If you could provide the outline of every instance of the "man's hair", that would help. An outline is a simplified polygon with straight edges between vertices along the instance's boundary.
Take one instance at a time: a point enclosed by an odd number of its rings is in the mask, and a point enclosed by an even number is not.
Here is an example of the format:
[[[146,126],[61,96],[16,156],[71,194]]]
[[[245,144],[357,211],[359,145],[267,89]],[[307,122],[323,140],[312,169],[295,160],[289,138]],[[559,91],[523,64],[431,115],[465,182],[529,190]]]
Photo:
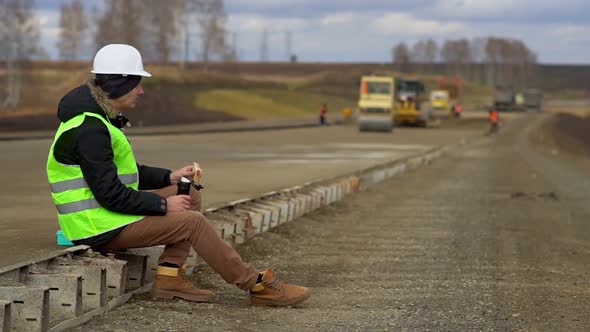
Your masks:
[[[105,74],[96,74],[94,81],[95,84],[108,94],[109,99],[115,99],[125,95],[131,91],[138,86],[142,78],[141,76],[135,75],[106,74]]]

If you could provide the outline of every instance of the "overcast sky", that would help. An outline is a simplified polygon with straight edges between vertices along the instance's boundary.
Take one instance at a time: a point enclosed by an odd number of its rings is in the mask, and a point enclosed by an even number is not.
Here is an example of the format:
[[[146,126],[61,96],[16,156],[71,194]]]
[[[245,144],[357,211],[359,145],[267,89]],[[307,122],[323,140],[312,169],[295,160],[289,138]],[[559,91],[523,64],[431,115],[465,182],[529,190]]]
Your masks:
[[[536,53],[542,63],[588,64],[590,52],[590,0],[402,0],[225,0],[226,10],[229,16],[228,30],[236,35],[240,60],[255,61],[260,59],[260,47],[264,28],[269,30],[269,58],[273,61],[284,61],[287,56],[287,31],[291,31],[291,48],[301,61],[340,62],[391,62],[391,47],[402,40],[410,44],[417,40],[431,38],[441,43],[446,39],[469,38],[492,36],[522,39]],[[57,38],[60,0],[37,0],[37,14],[42,25],[42,44],[53,58],[57,57],[56,42]],[[90,8],[103,0],[83,0],[84,4]],[[178,42],[178,50],[182,49],[183,44]],[[93,52],[89,47],[88,57]]]

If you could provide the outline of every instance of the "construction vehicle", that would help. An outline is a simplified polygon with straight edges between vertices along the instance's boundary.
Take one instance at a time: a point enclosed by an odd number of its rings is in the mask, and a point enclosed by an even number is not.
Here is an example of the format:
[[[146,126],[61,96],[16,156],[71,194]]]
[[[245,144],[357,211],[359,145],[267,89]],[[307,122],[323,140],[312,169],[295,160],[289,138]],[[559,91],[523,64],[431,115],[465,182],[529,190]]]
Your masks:
[[[515,90],[509,87],[497,86],[494,98],[494,106],[499,111],[518,111],[516,112],[535,111],[537,112],[541,110],[542,95],[540,91],[536,89],[527,89],[523,92],[515,92]]]
[[[431,92],[431,104],[434,117],[442,117],[444,116],[453,117],[453,105],[461,104],[462,100],[463,86],[464,80],[460,77],[449,77],[443,76],[436,79],[436,89]],[[446,104],[443,100],[435,101],[433,97],[436,95],[442,93],[438,91],[445,91],[447,94]]]
[[[498,112],[505,111],[514,111],[517,107],[516,100],[516,96],[513,90],[507,87],[497,86],[494,96],[494,106]]]
[[[425,100],[424,95],[425,88],[423,83],[419,80],[405,79],[396,79],[396,89],[395,93],[396,99],[396,109],[394,115],[394,125],[412,125],[426,127],[428,122],[431,118],[432,114],[429,107],[422,107]]]
[[[395,102],[395,78],[387,76],[363,76],[361,79],[360,96],[358,104],[358,123],[359,131],[377,131],[392,132],[394,124]]]
[[[527,89],[524,93],[524,107],[525,111],[530,112],[540,112],[541,110],[542,96],[543,98],[541,91],[540,91],[536,89]]]
[[[450,113],[451,107],[451,103],[449,93],[449,91],[445,90],[432,90],[430,94],[430,104],[432,108],[433,112],[443,112],[446,114]]]

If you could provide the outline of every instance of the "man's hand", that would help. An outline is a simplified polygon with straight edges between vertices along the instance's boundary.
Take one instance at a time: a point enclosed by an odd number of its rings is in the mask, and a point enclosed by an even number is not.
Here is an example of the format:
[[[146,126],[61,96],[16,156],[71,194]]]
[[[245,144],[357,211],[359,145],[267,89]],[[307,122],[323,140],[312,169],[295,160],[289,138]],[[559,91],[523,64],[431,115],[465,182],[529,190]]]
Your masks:
[[[182,168],[171,173],[170,178],[171,185],[172,184],[177,184],[180,180],[183,177],[188,178],[186,179],[192,180],[194,176],[195,173],[194,166],[190,165],[191,166],[186,166]],[[204,172],[200,169],[196,171],[199,172],[199,177],[202,177],[203,173]]]
[[[180,212],[185,211],[190,209],[191,200],[191,196],[187,195],[175,195],[167,198],[167,211],[170,212]]]

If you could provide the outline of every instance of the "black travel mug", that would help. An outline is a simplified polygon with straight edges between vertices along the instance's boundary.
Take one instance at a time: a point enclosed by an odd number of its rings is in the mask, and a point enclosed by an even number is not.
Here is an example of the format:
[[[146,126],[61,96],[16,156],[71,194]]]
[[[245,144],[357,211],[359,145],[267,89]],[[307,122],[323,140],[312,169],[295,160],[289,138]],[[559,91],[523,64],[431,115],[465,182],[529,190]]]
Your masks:
[[[190,195],[190,189],[192,184],[191,181],[184,177],[183,176],[179,182],[178,181],[178,186],[177,195]]]

